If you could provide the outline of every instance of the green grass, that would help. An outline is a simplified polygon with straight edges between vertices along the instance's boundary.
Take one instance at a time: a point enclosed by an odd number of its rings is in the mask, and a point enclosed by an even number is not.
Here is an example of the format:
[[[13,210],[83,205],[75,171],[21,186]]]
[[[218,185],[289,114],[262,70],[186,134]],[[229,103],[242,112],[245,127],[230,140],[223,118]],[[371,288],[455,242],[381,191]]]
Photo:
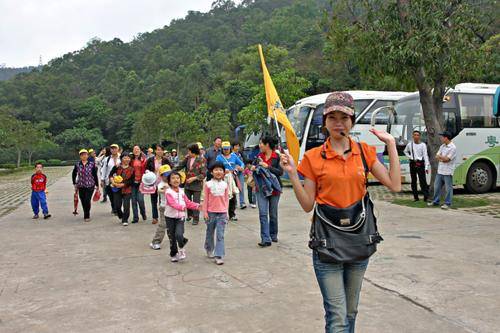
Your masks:
[[[470,198],[458,197],[454,196],[452,200],[452,208],[469,208],[487,206],[493,203],[490,200],[482,198]],[[415,202],[411,199],[395,199],[391,201],[394,204],[416,208],[439,208],[439,206],[434,206],[428,207],[426,202],[421,201]],[[443,202],[440,203],[443,204]]]

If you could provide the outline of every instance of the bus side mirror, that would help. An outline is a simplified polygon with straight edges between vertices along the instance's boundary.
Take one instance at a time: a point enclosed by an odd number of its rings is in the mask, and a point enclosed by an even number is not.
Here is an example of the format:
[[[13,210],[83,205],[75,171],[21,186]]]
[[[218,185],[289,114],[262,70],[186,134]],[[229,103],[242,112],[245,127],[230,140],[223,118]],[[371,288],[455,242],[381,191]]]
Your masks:
[[[493,114],[495,117],[499,117],[500,115],[500,94],[500,86],[498,86],[495,93],[493,105]]]
[[[396,114],[395,108],[392,106],[384,106],[379,108],[378,108],[372,112],[371,119],[371,127],[374,127],[376,124],[377,114],[382,111],[386,112],[389,114],[386,131],[389,133],[391,132],[391,127],[395,120]]]

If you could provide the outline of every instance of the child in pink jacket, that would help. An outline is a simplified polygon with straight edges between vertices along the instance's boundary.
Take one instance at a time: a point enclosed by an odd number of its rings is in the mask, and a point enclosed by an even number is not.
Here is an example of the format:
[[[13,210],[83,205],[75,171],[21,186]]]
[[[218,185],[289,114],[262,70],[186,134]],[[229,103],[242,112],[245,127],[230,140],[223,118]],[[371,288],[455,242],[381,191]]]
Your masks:
[[[204,192],[203,211],[207,226],[205,246],[208,258],[215,258],[216,265],[221,265],[224,263],[223,258],[225,254],[224,237],[225,227],[228,221],[229,193],[229,186],[224,180],[225,172],[225,168],[224,164],[220,162],[216,162],[211,168],[210,172],[212,173],[213,178],[205,184]],[[214,247],[214,232],[216,235],[216,243]]]
[[[200,205],[189,200],[180,186],[181,182],[181,177],[178,172],[172,171],[167,179],[170,187],[165,190],[166,205],[165,206],[165,214],[167,233],[170,243],[170,253],[171,261],[175,262],[186,259],[186,253],[184,248],[188,240],[188,239],[184,237],[184,230],[185,212],[186,208],[192,210],[199,209]]]

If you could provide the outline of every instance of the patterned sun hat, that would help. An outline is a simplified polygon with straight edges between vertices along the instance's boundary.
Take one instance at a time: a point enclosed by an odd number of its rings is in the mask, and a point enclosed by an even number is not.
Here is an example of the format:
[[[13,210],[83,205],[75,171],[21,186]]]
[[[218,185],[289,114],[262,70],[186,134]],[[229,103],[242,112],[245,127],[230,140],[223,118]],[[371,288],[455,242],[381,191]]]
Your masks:
[[[355,114],[353,97],[349,94],[344,92],[332,92],[327,98],[325,102],[324,107],[323,115],[325,116],[330,113],[334,111],[340,111],[352,116]]]

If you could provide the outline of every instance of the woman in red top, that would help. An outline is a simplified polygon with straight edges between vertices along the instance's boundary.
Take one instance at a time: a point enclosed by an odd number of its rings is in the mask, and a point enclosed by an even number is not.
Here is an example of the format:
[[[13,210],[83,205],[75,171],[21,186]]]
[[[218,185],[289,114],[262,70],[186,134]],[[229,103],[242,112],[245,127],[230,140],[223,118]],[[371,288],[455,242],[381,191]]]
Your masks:
[[[132,159],[130,164],[134,169],[134,173],[135,177],[134,181],[132,185],[132,191],[131,198],[132,204],[133,218],[132,223],[137,223],[139,220],[139,211],[144,221],[147,220],[145,207],[144,196],[139,190],[140,185],[142,177],[145,171],[147,158],[145,154],[141,151],[140,147],[136,145],[133,149]]]
[[[281,192],[274,190],[270,196],[266,196],[264,192],[257,186],[256,191],[256,195],[259,211],[259,217],[261,229],[261,242],[257,243],[261,247],[267,247],[272,245],[272,242],[278,242],[278,206]],[[252,171],[255,171],[258,166],[266,169],[276,177],[281,185],[281,177],[283,174],[283,170],[280,165],[280,158],[274,150],[276,145],[276,142],[274,138],[268,136],[261,139],[259,144],[260,154],[257,156],[256,165],[252,166]]]
[[[329,135],[324,145],[307,151],[297,169],[290,155],[282,156],[282,166],[289,175],[297,198],[304,211],[311,212],[316,203],[323,204],[339,208],[347,208],[362,199],[366,195],[365,178],[365,170],[361,157],[360,146],[347,135],[355,123],[354,105],[353,98],[348,93],[336,92],[328,96],[324,106],[323,125]],[[313,265],[316,276],[323,298],[325,313],[325,332],[354,332],[355,322],[362,281],[369,259],[350,263],[327,263],[320,261],[318,253],[313,250]],[[399,159],[394,138],[390,134],[374,129],[369,130],[380,140],[386,144],[390,162],[390,172],[376,157],[376,150],[365,143],[361,143],[361,148],[368,167],[373,176],[392,191],[400,191],[401,187]],[[304,176],[303,186],[299,179],[298,172]]]
[[[113,195],[113,200],[114,200],[118,218],[122,221],[122,226],[128,226],[128,220],[130,213],[130,204],[132,191],[132,187],[135,177],[134,168],[130,165],[131,155],[128,151],[121,154],[121,165],[113,167],[110,173],[110,181],[113,187],[118,190]],[[116,176],[122,176],[122,182],[118,183],[114,181]]]

